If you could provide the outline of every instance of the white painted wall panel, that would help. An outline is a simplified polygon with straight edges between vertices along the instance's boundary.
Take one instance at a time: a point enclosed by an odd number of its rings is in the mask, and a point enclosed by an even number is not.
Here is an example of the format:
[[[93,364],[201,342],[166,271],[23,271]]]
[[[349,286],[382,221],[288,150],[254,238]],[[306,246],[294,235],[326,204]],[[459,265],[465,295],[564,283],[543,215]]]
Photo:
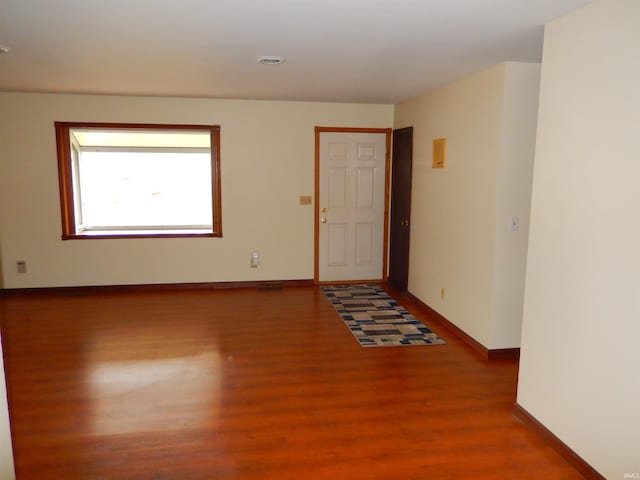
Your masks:
[[[636,0],[603,0],[559,19],[547,25],[543,58],[538,133],[535,162],[518,397],[518,402],[601,474],[610,479],[635,478],[640,474],[640,450],[638,436],[640,429],[640,367],[638,341],[640,337],[640,187],[640,95],[638,87],[640,80],[640,3]]]
[[[55,287],[59,286],[304,279],[313,278],[314,240],[313,205],[299,205],[299,195],[312,195],[314,190],[314,126],[389,128],[392,124],[393,106],[357,104],[104,96],[47,94],[0,93],[0,181],[0,237],[4,288]],[[221,124],[222,196],[223,238],[100,240],[62,241],[54,127],[56,121]],[[261,252],[260,268],[250,269],[249,260],[253,249]],[[28,274],[17,274],[16,260],[27,260]]]

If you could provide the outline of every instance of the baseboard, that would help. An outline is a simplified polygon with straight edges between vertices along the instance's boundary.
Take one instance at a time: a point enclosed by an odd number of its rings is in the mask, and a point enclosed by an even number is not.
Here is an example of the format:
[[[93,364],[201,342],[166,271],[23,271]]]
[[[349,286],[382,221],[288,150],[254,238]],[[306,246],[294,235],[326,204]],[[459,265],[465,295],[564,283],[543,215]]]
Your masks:
[[[316,284],[321,286],[340,285],[348,285],[371,284],[380,284],[384,283],[384,279],[371,279],[367,280],[358,280],[336,281],[317,281]]]
[[[456,336],[484,358],[490,360],[519,360],[520,348],[496,349],[489,349],[476,340],[417,297],[409,292],[404,292],[406,296],[434,320],[438,324]]]
[[[540,435],[544,440],[572,466],[588,480],[605,480],[605,477],[599,473],[581,457],[534,417],[523,407],[516,403],[513,412],[514,416],[523,422],[526,426],[530,428]]]
[[[487,358],[490,360],[519,360],[520,354],[520,348],[506,348],[504,349],[487,349]]]
[[[439,313],[427,304],[411,293],[407,291],[406,295],[411,301],[415,303],[429,315],[438,324],[452,333],[478,353],[484,358],[488,358],[488,349],[483,345],[474,339]]]
[[[176,283],[166,284],[144,284],[122,285],[80,286],[56,287],[30,288],[4,289],[0,290],[0,295],[11,296],[17,295],[34,294],[77,295],[85,295],[95,293],[153,292],[185,290],[209,290],[246,288],[269,289],[274,289],[286,287],[314,286],[314,279],[304,279],[300,280],[241,281],[219,282]]]

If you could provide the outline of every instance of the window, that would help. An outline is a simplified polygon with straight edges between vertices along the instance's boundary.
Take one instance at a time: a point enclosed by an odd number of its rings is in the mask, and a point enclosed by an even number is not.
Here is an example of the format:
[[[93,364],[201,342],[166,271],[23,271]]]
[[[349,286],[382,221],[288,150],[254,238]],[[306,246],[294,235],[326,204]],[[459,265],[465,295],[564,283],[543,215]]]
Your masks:
[[[155,237],[221,237],[221,212],[219,126],[82,123],[55,122],[56,131],[61,202],[63,239]]]

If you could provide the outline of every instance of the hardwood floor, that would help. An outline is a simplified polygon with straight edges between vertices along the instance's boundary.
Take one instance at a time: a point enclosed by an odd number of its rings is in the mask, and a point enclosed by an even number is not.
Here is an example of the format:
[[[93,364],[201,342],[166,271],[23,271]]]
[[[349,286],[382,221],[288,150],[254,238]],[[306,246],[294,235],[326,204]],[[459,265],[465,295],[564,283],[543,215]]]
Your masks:
[[[153,293],[105,293],[80,296],[33,295],[0,297],[6,373],[18,480],[43,479],[333,479],[573,479],[582,477],[538,437],[512,416],[518,365],[512,361],[487,361],[445,331],[436,331],[449,343],[445,346],[361,348],[320,291],[310,286],[273,290],[182,291]]]

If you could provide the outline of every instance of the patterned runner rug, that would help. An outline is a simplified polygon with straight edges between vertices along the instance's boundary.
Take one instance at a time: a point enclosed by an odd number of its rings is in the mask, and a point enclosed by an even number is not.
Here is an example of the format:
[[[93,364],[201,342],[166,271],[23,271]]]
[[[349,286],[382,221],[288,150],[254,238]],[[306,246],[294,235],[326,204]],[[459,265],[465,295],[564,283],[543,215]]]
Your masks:
[[[443,340],[424,325],[392,298],[381,288],[376,285],[347,285],[343,286],[325,286],[321,288],[362,347],[445,344]]]

